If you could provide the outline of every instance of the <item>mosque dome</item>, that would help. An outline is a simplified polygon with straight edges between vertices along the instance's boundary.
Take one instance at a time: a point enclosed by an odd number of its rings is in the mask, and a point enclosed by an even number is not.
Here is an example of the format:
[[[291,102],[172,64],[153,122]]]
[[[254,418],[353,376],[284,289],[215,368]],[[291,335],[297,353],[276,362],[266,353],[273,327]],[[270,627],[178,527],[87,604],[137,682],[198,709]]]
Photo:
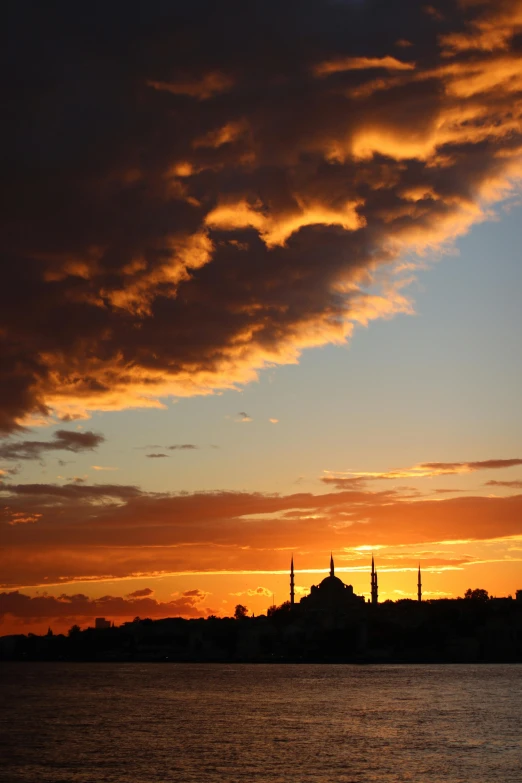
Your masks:
[[[320,581],[319,588],[325,590],[332,592],[339,592],[344,591],[345,585],[340,578],[332,574]]]

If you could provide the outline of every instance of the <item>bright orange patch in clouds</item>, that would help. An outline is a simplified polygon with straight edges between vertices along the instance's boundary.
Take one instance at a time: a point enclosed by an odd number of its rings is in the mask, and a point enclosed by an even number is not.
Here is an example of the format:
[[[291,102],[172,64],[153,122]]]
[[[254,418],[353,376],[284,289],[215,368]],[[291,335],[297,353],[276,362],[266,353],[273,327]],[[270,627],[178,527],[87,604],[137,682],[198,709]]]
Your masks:
[[[257,229],[268,248],[277,245],[284,245],[287,239],[295,232],[304,227],[318,224],[325,225],[338,225],[347,230],[355,230],[364,226],[366,221],[357,214],[356,208],[360,202],[346,203],[340,211],[333,210],[320,204],[311,204],[299,203],[300,199],[296,196],[297,210],[292,214],[281,215],[276,218],[267,216],[249,205],[244,201],[221,206],[207,215],[206,220],[208,226],[231,230],[249,227]]]
[[[322,77],[341,72],[355,70],[366,70],[382,68],[388,70],[413,70],[416,64],[404,62],[390,56],[384,57],[356,57],[342,58],[337,60],[327,61],[319,64],[314,67],[314,72],[317,76]]]

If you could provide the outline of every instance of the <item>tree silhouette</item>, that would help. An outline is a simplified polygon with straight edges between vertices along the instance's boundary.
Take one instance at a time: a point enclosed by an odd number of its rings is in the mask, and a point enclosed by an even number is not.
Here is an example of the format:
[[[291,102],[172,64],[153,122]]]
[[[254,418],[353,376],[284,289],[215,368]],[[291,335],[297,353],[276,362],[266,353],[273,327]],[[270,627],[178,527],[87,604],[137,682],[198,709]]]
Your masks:
[[[467,589],[464,595],[465,599],[469,599],[476,600],[485,601],[489,600],[489,595],[487,590],[483,589],[476,588],[476,589]]]
[[[280,615],[289,615],[292,611],[292,606],[290,601],[285,601],[279,606],[272,606],[268,608],[267,613],[267,617],[272,617]]]
[[[76,637],[81,631],[81,629],[79,625],[75,624],[69,629],[68,633],[68,637]]]
[[[292,622],[294,613],[293,610],[294,608],[289,601],[285,601],[279,606],[273,606],[268,608],[267,617],[269,618],[274,622],[276,626],[282,626],[290,624]]]
[[[235,606],[234,617],[237,620],[245,618],[247,615],[248,610],[246,606],[239,604]]]

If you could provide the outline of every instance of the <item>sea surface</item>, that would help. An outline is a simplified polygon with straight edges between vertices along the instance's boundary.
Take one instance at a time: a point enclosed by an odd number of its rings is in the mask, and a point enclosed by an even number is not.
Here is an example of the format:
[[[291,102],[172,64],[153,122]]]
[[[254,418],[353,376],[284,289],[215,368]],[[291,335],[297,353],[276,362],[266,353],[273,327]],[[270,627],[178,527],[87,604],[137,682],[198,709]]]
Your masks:
[[[0,674],[0,781],[8,783],[332,783],[411,781],[418,783],[522,783],[522,665],[262,665],[102,663],[2,663]]]

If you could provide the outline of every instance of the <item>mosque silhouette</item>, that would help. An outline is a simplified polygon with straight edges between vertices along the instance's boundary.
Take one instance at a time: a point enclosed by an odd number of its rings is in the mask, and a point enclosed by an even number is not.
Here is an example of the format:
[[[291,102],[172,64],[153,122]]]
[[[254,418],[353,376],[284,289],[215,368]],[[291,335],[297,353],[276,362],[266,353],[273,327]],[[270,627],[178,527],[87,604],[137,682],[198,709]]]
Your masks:
[[[355,593],[352,585],[346,584],[335,574],[335,569],[333,556],[331,553],[330,562],[330,573],[317,585],[312,586],[308,595],[301,598],[299,602],[299,607],[307,611],[341,611],[365,604],[365,598]],[[370,601],[372,605],[378,604],[378,577],[374,559],[372,554],[371,569],[371,596]],[[290,567],[290,603],[293,608],[296,604],[295,595],[294,560],[292,555]],[[421,571],[419,563],[418,571],[417,594],[417,601],[422,602],[422,592]]]

